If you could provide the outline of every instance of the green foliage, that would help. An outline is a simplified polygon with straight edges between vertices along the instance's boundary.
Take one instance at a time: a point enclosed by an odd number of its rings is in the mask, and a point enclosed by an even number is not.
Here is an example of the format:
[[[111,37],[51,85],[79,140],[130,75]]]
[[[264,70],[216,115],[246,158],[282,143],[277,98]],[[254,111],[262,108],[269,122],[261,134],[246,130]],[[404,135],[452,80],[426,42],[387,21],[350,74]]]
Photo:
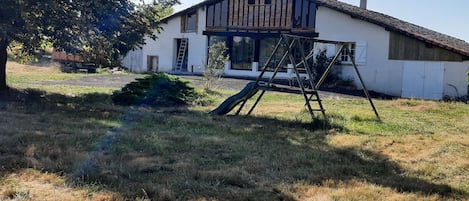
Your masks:
[[[205,88],[206,90],[210,90],[212,88],[213,82],[216,77],[221,75],[220,71],[224,69],[225,63],[229,58],[230,57],[226,54],[227,48],[225,42],[221,41],[211,45],[209,48],[208,63],[205,70],[204,75],[206,79]]]
[[[51,44],[54,48],[72,53],[78,53],[86,55],[85,60],[92,60],[102,64],[110,64],[115,61],[119,55],[125,54],[130,50],[145,44],[145,35],[156,40],[156,32],[161,31],[160,19],[172,12],[171,6],[179,2],[175,0],[166,0],[137,4],[131,0],[108,0],[96,1],[92,0],[72,1],[58,1],[54,0],[28,1],[7,0],[2,2],[0,9],[0,38],[1,48],[7,47],[10,42],[15,41],[23,45],[20,54],[33,53],[46,43]]]
[[[469,86],[469,70],[468,72],[466,72],[467,76],[466,79]]]
[[[153,106],[179,106],[188,104],[199,105],[204,105],[211,104],[211,101],[207,94],[198,91],[185,80],[179,78],[179,77],[170,75],[163,73],[156,73],[128,84],[119,91],[115,91],[113,94],[112,99],[114,103],[122,105],[128,105],[143,104]]]
[[[24,50],[23,45],[15,41],[14,41],[10,43],[8,51],[9,51],[8,54],[10,58],[16,61],[21,64],[27,64],[38,61],[37,57],[36,57]]]
[[[322,75],[326,70],[333,58],[327,56],[327,51],[328,50],[324,49],[319,51],[315,58],[312,69],[313,75],[315,79],[315,83],[319,80]],[[341,77],[341,71],[336,68],[332,68],[331,72],[329,74],[324,81],[323,85],[336,86],[344,86],[346,87],[353,86],[353,80],[347,80]]]

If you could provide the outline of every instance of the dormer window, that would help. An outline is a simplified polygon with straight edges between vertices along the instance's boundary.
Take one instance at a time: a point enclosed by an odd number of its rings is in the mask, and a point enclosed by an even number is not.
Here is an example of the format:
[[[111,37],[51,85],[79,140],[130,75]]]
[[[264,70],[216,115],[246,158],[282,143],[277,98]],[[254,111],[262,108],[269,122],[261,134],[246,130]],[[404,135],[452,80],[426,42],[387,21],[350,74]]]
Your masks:
[[[184,33],[193,32],[197,32],[197,12],[195,11],[191,11],[193,12],[189,12],[181,17],[181,32],[186,32]]]

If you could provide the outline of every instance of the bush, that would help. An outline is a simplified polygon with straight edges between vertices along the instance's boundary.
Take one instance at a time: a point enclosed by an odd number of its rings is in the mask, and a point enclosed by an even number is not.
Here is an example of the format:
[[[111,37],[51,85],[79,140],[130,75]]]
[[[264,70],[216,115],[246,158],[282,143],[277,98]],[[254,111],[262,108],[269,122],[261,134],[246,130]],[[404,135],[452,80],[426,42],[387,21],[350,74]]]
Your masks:
[[[176,76],[169,75],[164,73],[156,73],[137,80],[128,84],[120,90],[113,92],[112,99],[115,104],[124,105],[147,105],[151,106],[164,107],[188,105],[208,105],[213,102],[206,93],[197,91],[194,87],[190,85],[188,81],[182,79]]]
[[[314,82],[317,83],[322,75],[326,70],[331,61],[332,61],[333,57],[328,57],[327,55],[327,51],[328,50],[324,49],[319,51],[315,58],[312,69],[313,74],[314,78]],[[347,88],[354,88],[354,83],[352,79],[345,79],[341,77],[341,72],[338,67],[333,67],[331,71],[325,79],[323,85],[331,87],[331,86]],[[336,61],[335,65],[340,65],[340,62]]]
[[[229,56],[225,54],[228,48],[227,49],[225,42],[217,42],[219,43],[212,44],[209,48],[208,63],[205,70],[204,75],[205,79],[206,77],[206,82],[204,87],[206,91],[211,91],[211,90],[214,80],[217,76],[221,76],[220,72],[223,72],[223,69],[227,60],[229,60]]]

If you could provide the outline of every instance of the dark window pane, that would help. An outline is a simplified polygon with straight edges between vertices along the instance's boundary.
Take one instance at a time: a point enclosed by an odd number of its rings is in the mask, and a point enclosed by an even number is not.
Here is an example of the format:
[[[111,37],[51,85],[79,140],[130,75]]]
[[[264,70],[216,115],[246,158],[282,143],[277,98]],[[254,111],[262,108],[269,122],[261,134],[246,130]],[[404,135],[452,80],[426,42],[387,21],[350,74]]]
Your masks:
[[[310,10],[309,8],[308,19],[308,27],[311,28],[315,28],[315,24],[316,10],[316,4],[314,2],[310,2],[309,4]]]
[[[224,0],[222,3],[221,16],[221,23],[220,25],[225,27],[226,26],[228,25],[228,0]]]
[[[209,37],[209,46],[210,46],[219,42],[225,42],[226,45],[227,43],[227,38],[229,37],[223,36],[213,36],[213,35]]]
[[[233,69],[240,70],[251,70],[252,68],[252,63],[254,58],[255,40],[252,39],[248,37],[242,37],[234,36],[233,39],[233,46],[231,58],[232,64],[231,68]]]
[[[224,36],[215,36],[211,35],[213,36],[209,36],[209,47],[210,47],[214,44],[221,42],[224,42],[227,47],[228,44],[227,43],[228,37]],[[225,52],[225,57],[228,53],[229,52]]]
[[[207,26],[214,26],[213,22],[214,20],[214,5],[210,5],[209,7],[208,5],[207,12]]]
[[[302,20],[301,16],[302,8],[302,0],[296,0],[295,3],[293,19],[293,27],[298,28],[296,27],[301,27],[301,20]]]
[[[264,3],[265,4],[271,4],[271,0],[265,0]]]
[[[214,20],[214,26],[220,26],[221,10],[221,3],[217,3],[216,5],[215,3]]]
[[[260,40],[260,46],[259,65],[259,69],[263,69],[263,68],[267,61],[270,56],[272,55],[273,51],[279,40],[279,38],[265,38]],[[274,56],[272,57],[271,61],[267,67],[268,72],[269,71],[273,71],[275,67],[279,64],[283,55],[287,49],[286,45],[282,44],[279,48]],[[285,62],[280,70],[282,72],[284,72],[288,69],[284,68],[286,67]]]
[[[255,4],[255,0],[248,0],[248,4]]]
[[[302,9],[302,16],[301,27],[307,27],[307,23],[308,11],[309,7],[308,4],[309,0],[303,0]]]
[[[196,12],[191,12],[186,15],[186,32],[196,32],[197,30],[197,16]]]

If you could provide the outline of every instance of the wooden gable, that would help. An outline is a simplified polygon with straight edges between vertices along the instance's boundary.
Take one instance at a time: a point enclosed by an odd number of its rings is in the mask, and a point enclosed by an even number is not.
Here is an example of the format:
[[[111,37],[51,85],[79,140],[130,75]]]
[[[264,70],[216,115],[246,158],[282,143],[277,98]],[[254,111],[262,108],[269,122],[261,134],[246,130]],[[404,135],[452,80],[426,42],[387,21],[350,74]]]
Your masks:
[[[465,60],[464,56],[442,48],[432,45],[396,32],[390,32],[389,51],[389,59],[394,60],[404,60],[427,61],[461,61]]]

